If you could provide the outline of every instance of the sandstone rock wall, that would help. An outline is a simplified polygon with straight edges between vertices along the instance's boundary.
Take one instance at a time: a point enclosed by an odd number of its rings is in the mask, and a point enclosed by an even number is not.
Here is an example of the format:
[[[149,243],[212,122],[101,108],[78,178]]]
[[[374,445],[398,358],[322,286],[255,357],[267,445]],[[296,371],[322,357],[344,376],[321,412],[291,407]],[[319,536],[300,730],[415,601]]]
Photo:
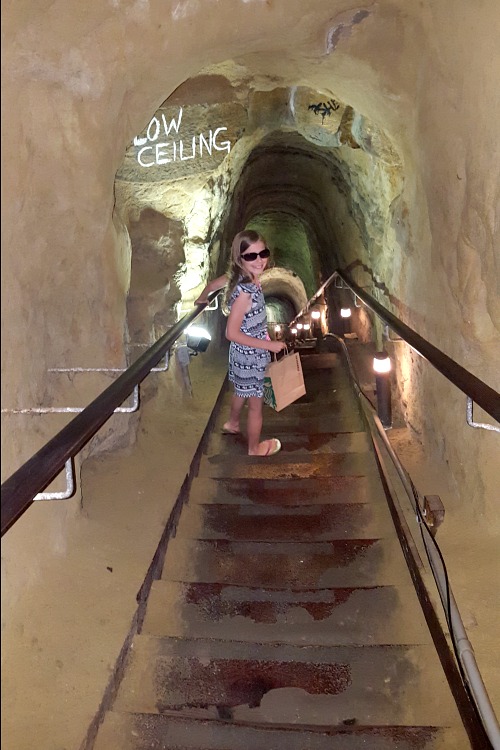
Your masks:
[[[350,266],[357,282],[372,286],[380,301],[490,386],[500,389],[500,313],[498,289],[498,212],[500,103],[498,93],[500,11],[497,0],[447,3],[379,0],[356,8],[343,0],[314,0],[305,11],[303,0],[136,1],[3,3],[2,254],[2,406],[8,408],[54,404],[63,386],[48,370],[60,366],[122,366],[130,336],[152,336],[146,320],[153,315],[155,329],[170,324],[181,296],[191,300],[224,253],[224,242],[240,221],[263,213],[263,204],[282,210],[286,194],[292,211],[307,225],[309,243],[323,275],[337,262]],[[449,469],[457,485],[457,510],[490,530],[499,529],[496,469],[497,436],[465,426],[465,400],[408,349],[397,365],[405,415],[414,430]],[[232,114],[234,150],[217,154],[210,171],[177,176],[174,190],[142,182],[132,197],[124,188],[128,149],[169,97],[173,107],[206,105]],[[65,554],[67,536],[80,517],[79,498],[67,505],[46,506],[43,514],[25,514],[5,547],[10,592],[18,586],[36,589],[48,557]],[[61,426],[50,419],[5,414],[2,443],[5,478]],[[260,147],[279,163],[279,148],[289,167],[288,192],[261,191],[264,169],[250,173]],[[92,397],[90,385],[77,379],[65,385],[65,396],[83,404]],[[296,188],[307,173],[310,181],[301,195]],[[148,224],[148,211],[160,214],[157,225]],[[29,566],[23,564],[25,548],[33,555]],[[334,256],[324,251],[333,240]],[[242,203],[231,204],[234,190]]]

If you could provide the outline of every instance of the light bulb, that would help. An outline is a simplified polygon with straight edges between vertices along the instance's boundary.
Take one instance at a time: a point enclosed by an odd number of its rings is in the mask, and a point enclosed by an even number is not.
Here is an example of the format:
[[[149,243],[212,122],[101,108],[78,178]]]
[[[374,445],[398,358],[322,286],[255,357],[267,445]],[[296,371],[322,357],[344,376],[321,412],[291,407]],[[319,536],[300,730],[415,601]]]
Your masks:
[[[373,362],[373,371],[379,374],[383,374],[387,373],[391,371],[391,361],[388,355],[384,352],[381,352],[374,355]]]

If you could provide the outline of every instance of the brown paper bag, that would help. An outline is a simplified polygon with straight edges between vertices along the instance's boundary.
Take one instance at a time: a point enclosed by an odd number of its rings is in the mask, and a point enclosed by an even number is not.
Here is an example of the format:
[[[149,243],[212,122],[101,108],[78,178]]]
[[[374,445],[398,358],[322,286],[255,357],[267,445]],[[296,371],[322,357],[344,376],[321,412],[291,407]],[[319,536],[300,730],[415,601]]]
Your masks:
[[[264,384],[264,402],[279,412],[287,406],[295,401],[306,393],[300,357],[299,353],[287,354],[279,360],[275,360],[270,363],[266,369]]]

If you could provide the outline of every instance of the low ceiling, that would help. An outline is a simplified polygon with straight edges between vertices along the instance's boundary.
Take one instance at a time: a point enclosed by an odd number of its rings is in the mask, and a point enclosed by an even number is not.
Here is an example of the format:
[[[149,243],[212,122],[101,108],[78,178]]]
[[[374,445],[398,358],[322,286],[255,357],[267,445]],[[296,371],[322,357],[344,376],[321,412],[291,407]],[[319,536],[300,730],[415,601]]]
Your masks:
[[[332,92],[300,87],[278,86],[264,90],[249,78],[243,84],[227,76],[202,74],[185,82],[166,100],[128,149],[116,179],[117,206],[132,238],[132,297],[139,300],[160,277],[175,279],[171,301],[194,299],[208,277],[225,270],[232,237],[244,227],[254,228],[263,235],[273,252],[274,268],[265,290],[277,306],[298,311],[335,267],[364,262],[383,251],[385,231],[402,186],[402,167],[397,151],[386,135]],[[157,216],[154,231],[151,226],[151,215]],[[158,262],[166,271],[158,274]]]

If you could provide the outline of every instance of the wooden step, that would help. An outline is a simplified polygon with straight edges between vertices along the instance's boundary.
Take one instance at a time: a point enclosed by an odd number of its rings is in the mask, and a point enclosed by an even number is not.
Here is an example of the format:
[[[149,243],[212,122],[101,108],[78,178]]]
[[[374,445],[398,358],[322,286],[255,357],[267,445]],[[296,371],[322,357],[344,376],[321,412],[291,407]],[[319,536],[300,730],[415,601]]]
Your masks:
[[[324,406],[318,408],[313,412],[310,406],[298,412],[294,408],[293,404],[281,412],[277,412],[266,406],[263,412],[263,422],[262,435],[263,439],[277,434],[284,435],[300,435],[339,432],[359,432],[363,430],[363,422],[361,416],[354,412],[347,410],[341,413],[336,413],[326,410]],[[227,408],[216,421],[214,428],[215,432],[220,432],[222,426],[228,419],[229,409]],[[244,434],[246,429],[246,415],[243,411],[241,429]]]
[[[302,727],[295,724],[266,726],[254,726],[250,724],[235,724],[230,721],[184,718],[170,715],[148,714],[125,714],[115,711],[107,713],[93,750],[365,750],[452,750],[469,750],[470,746],[461,729],[453,729],[427,725],[417,726],[359,726],[351,716],[340,725],[329,727]]]
[[[294,506],[270,505],[263,506],[210,503],[187,505],[183,510],[176,532],[176,538],[209,539],[226,539],[236,541],[316,541],[351,538],[379,538],[394,535],[392,520],[388,508],[381,505],[354,503],[343,503],[323,505],[319,504]]]
[[[272,456],[263,457],[259,456],[249,456],[244,452],[236,458],[227,454],[208,456],[204,456],[200,462],[199,475],[214,478],[285,479],[312,478],[344,475],[378,477],[376,465],[372,454],[368,452],[352,453],[311,454],[304,452],[289,453],[284,450]]]
[[[385,502],[385,496],[380,483],[375,484],[365,476],[330,476],[311,479],[296,477],[292,480],[282,479],[229,479],[198,477],[193,480],[188,503],[210,503],[214,502],[238,504],[295,506],[317,504]]]
[[[287,454],[298,452],[315,453],[338,453],[363,452],[370,449],[370,442],[365,432],[334,432],[307,434],[297,434],[282,432],[278,429],[273,431],[273,435],[282,441],[282,453]],[[215,431],[211,436],[205,453],[210,456],[223,453],[229,456],[246,454],[247,450],[247,442],[245,434],[229,435]]]
[[[397,539],[350,539],[311,543],[289,542],[236,542],[225,540],[187,540],[175,538],[169,543],[162,575],[164,580],[229,584],[256,587],[304,589],[332,587],[358,587],[407,583],[410,577]]]
[[[134,638],[130,658],[114,704],[114,710],[138,713],[163,713],[167,711],[208,718],[225,718],[232,721],[267,724],[280,723],[299,723],[307,725],[337,725],[353,718],[358,725],[403,725],[407,724],[452,725],[458,724],[456,711],[434,649],[427,646],[400,645],[323,647],[319,646],[230,642],[216,640],[161,638],[139,635]]]
[[[142,632],[149,635],[165,637],[210,638],[265,643],[286,643],[300,645],[383,645],[388,643],[417,644],[428,643],[430,637],[412,585],[396,587],[388,586],[300,590],[240,587],[220,584],[182,583],[161,580],[153,582]]]

